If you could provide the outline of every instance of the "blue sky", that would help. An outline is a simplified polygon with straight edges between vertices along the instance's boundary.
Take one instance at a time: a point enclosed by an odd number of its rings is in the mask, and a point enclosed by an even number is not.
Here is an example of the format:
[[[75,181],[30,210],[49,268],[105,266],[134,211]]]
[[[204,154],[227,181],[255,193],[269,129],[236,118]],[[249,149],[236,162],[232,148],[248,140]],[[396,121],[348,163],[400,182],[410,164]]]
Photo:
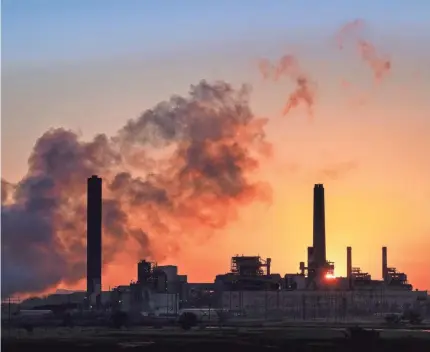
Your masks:
[[[211,43],[221,43],[265,38],[282,34],[293,36],[295,32],[311,31],[315,37],[315,29],[328,31],[351,19],[362,17],[376,26],[401,32],[402,26],[415,27],[414,34],[426,31],[430,34],[430,25],[427,17],[430,12],[430,2],[422,0],[410,1],[333,0],[327,1],[309,0],[299,1],[277,0],[219,0],[215,1],[183,0],[162,0],[156,1],[128,0],[2,0],[2,59],[4,64],[49,63],[57,61],[77,61],[118,56],[136,52],[151,54],[175,51],[180,48]]]

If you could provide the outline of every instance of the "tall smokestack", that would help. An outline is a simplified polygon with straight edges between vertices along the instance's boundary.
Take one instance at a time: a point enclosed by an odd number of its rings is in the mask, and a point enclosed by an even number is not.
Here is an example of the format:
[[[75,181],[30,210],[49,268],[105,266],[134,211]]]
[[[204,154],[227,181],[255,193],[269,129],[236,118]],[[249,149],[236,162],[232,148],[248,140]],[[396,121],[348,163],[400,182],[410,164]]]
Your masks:
[[[387,264],[387,247],[382,247],[382,276],[384,281],[387,282],[388,278],[387,276],[388,271]]]
[[[352,274],[352,249],[351,247],[347,247],[347,278],[351,278]]]
[[[307,250],[308,268],[312,268],[312,270],[315,266],[314,255],[314,248],[312,247],[308,247]]]
[[[325,266],[326,262],[326,256],[325,233],[325,211],[324,192],[324,188],[322,184],[315,184],[314,189],[314,198],[313,221],[313,240],[314,262],[317,268],[321,268]]]
[[[95,175],[87,179],[87,296],[90,304],[93,305],[99,306],[101,302],[101,283],[102,261],[102,179]]]

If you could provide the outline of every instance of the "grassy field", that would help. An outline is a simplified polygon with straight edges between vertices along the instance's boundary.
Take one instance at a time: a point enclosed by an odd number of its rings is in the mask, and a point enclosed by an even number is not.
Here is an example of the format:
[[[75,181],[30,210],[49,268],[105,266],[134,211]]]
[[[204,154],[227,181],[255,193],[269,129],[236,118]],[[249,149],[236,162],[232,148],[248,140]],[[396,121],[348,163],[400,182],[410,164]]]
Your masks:
[[[384,330],[380,332],[380,337],[365,336],[346,337],[344,329],[328,328],[307,328],[298,327],[294,328],[264,328],[194,329],[186,332],[176,328],[153,329],[149,328],[136,328],[119,330],[98,328],[46,328],[34,329],[31,333],[21,330],[2,330],[2,348],[6,351],[88,351],[101,350],[105,352],[130,350],[137,351],[202,351],[206,352],[215,351],[274,351],[278,350],[299,351],[409,351],[430,351],[430,332],[413,330]]]
[[[23,340],[14,340],[2,341],[2,350],[10,352],[42,351],[46,352],[53,351],[69,352],[76,351],[102,351],[106,352],[130,350],[135,351],[172,351],[176,352],[185,351],[224,352],[233,351],[237,352],[242,351],[252,352],[257,351],[351,351],[380,352],[389,351],[428,352],[430,348],[428,341],[420,340],[403,339],[398,341],[392,340],[364,341],[352,341],[345,339],[319,340],[266,339],[261,337],[257,339],[248,337],[237,338],[231,339],[196,338],[190,339],[148,339],[144,341],[114,341],[110,340],[80,341],[42,340],[37,341]]]

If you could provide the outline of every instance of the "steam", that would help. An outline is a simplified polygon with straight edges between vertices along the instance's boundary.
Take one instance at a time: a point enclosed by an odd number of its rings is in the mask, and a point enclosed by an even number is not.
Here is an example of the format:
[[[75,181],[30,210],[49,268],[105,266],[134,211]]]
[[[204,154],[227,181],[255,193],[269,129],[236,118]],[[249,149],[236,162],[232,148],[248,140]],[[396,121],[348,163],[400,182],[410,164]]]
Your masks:
[[[266,79],[272,79],[276,82],[284,76],[293,82],[295,86],[294,90],[290,93],[288,97],[282,113],[284,116],[290,113],[291,110],[296,108],[302,104],[306,106],[308,113],[312,118],[313,114],[313,106],[315,101],[316,85],[309,79],[300,66],[298,61],[293,55],[285,55],[275,64],[270,63],[270,61],[266,59],[261,60],[259,65],[262,76]]]
[[[339,49],[342,50],[345,48],[345,43],[352,42],[361,58],[369,67],[372,70],[374,78],[377,83],[381,82],[388,74],[391,69],[391,61],[379,53],[374,45],[370,41],[366,40],[361,36],[366,23],[361,19],[357,19],[346,24],[340,29],[336,35],[336,39]]]
[[[81,141],[75,132],[62,129],[54,129],[46,132],[36,143],[28,162],[28,172],[22,180],[13,186],[2,179],[2,296],[23,292],[39,292],[62,283],[74,283],[85,276],[86,250],[86,178],[96,173],[103,178],[103,195],[103,260],[105,264],[112,261],[124,241],[134,241],[141,249],[142,257],[158,260],[169,255],[167,243],[176,250],[185,236],[210,236],[236,219],[240,208],[254,201],[271,201],[270,186],[253,180],[252,173],[259,169],[259,159],[271,155],[271,146],[265,139],[264,127],[267,121],[255,117],[249,107],[249,87],[244,86],[237,90],[224,82],[209,83],[202,81],[190,89],[189,97],[175,96],[127,123],[116,135],[110,138],[104,135],[97,136],[90,142]]]

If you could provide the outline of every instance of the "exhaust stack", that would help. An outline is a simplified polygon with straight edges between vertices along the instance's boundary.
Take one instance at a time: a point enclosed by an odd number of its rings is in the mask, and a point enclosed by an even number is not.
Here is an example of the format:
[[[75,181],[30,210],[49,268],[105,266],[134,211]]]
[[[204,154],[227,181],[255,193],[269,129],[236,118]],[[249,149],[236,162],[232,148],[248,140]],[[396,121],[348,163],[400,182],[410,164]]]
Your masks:
[[[387,247],[382,247],[382,273],[383,281],[386,282],[388,281],[388,274],[387,257]]]
[[[352,249],[351,247],[347,247],[347,278],[351,278],[352,274]]]
[[[102,179],[95,175],[87,179],[87,297],[89,305],[94,305],[98,308],[101,303],[101,287],[102,265]]]
[[[315,184],[314,188],[313,229],[313,251],[314,263],[317,269],[321,269],[325,267],[326,263],[326,249],[325,226],[325,207],[324,192],[324,188],[322,184]]]
[[[270,276],[271,274],[271,258],[267,258],[266,261],[267,269],[267,273],[266,271],[267,276]]]

